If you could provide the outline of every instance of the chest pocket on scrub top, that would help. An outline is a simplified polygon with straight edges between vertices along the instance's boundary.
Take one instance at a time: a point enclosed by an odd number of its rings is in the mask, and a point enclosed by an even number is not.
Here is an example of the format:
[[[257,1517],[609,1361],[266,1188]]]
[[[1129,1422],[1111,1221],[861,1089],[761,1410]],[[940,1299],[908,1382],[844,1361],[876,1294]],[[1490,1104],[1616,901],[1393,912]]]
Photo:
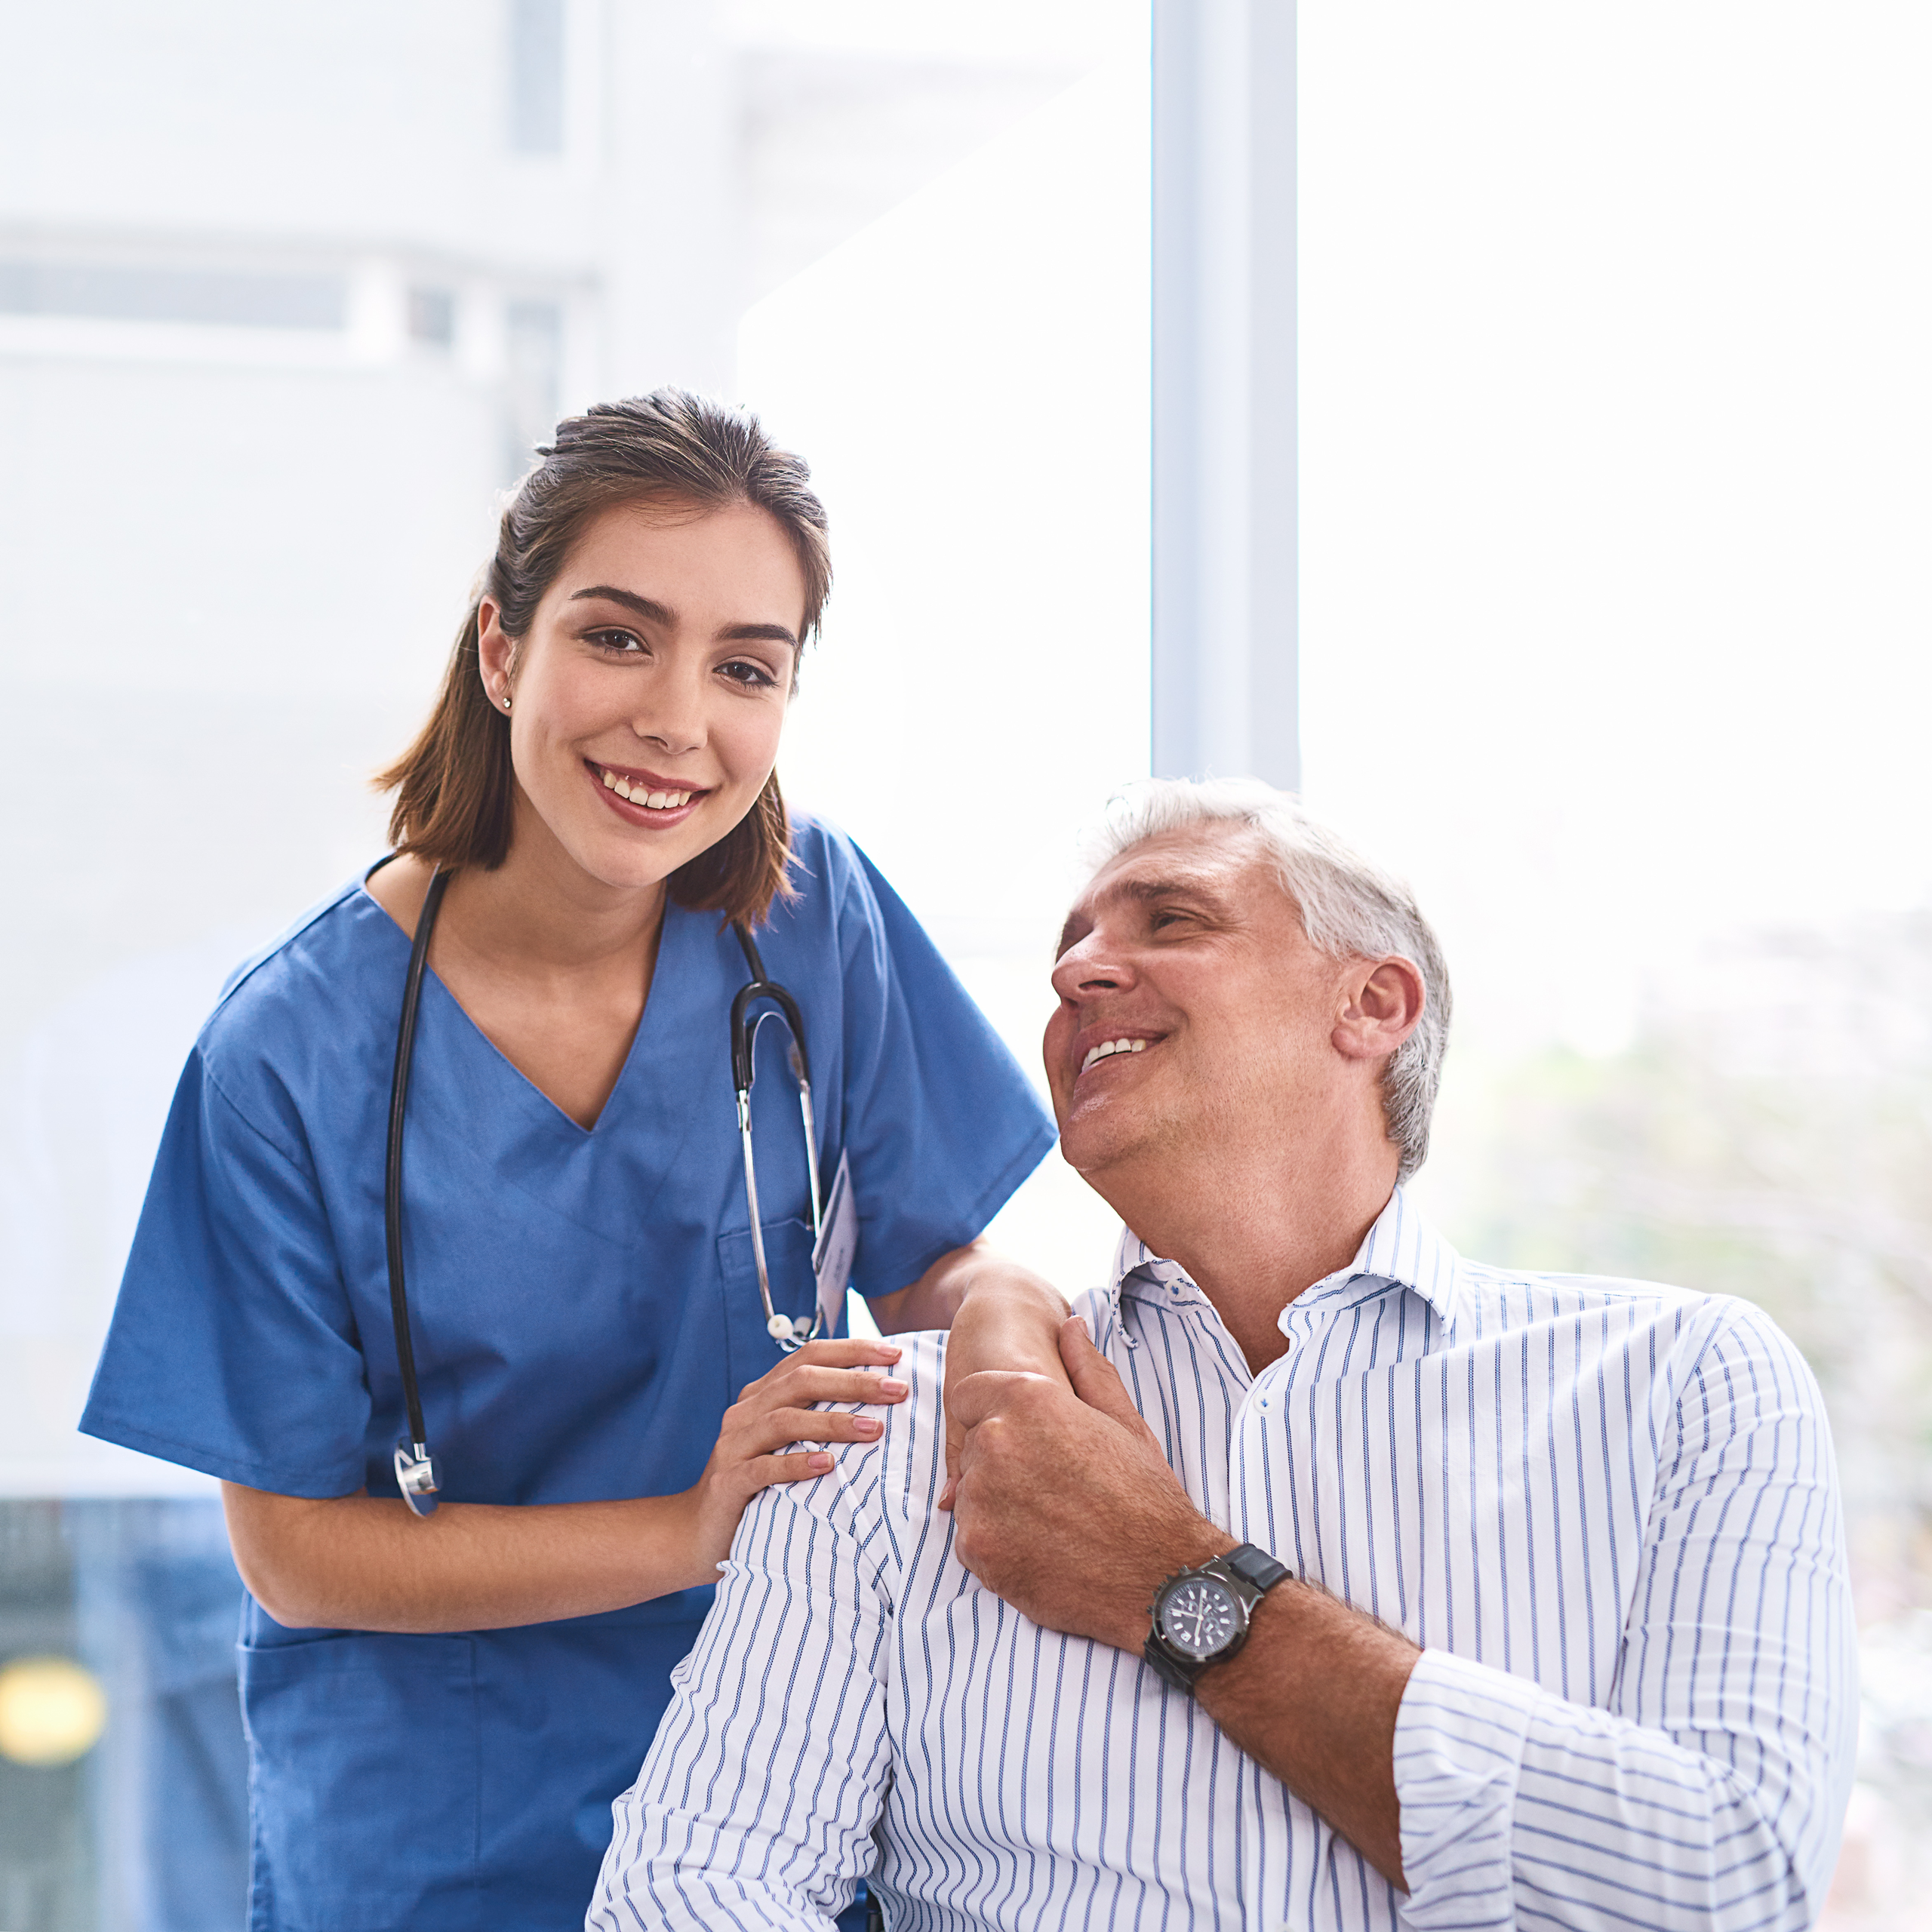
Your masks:
[[[735,1400],[740,1388],[768,1373],[783,1359],[783,1353],[767,1330],[749,1229],[718,1236],[717,1242],[730,1388],[727,1400]],[[779,1312],[809,1317],[816,1304],[816,1281],[812,1267],[813,1232],[806,1220],[794,1217],[761,1223],[773,1303]]]

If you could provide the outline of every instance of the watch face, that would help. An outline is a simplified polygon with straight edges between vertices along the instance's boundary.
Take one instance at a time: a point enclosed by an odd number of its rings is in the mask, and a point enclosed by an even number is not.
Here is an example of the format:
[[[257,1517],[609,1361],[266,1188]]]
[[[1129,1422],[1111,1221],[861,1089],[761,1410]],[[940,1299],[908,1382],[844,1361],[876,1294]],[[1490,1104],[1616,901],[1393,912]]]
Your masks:
[[[1173,1648],[1192,1660],[1204,1660],[1217,1654],[1233,1639],[1240,1626],[1239,1607],[1232,1592],[1219,1580],[1211,1577],[1188,1578],[1162,1599],[1159,1621],[1161,1635]]]

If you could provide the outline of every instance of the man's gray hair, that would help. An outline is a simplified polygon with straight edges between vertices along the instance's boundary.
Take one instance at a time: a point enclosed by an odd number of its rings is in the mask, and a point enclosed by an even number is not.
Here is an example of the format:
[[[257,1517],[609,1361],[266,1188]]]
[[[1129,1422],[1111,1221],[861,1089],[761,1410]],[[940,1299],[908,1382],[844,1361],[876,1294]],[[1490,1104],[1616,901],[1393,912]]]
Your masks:
[[[1426,996],[1422,1020],[1387,1063],[1382,1081],[1387,1136],[1399,1146],[1398,1180],[1407,1180],[1425,1161],[1452,1008],[1447,969],[1438,941],[1405,884],[1364,860],[1291,795],[1254,779],[1151,780],[1134,783],[1115,797],[1084,844],[1084,855],[1095,872],[1143,841],[1204,823],[1227,823],[1244,826],[1258,835],[1274,861],[1281,885],[1297,909],[1304,934],[1318,952],[1337,959],[1401,956],[1417,966]]]

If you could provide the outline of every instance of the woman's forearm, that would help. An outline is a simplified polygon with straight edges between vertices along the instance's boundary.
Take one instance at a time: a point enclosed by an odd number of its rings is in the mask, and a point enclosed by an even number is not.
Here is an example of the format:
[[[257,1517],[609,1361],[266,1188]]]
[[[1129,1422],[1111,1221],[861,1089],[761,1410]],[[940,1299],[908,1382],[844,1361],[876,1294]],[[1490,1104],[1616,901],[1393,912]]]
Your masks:
[[[874,1440],[884,1426],[878,1417],[826,1407],[832,1404],[891,1404],[905,1399],[906,1386],[890,1377],[900,1349],[873,1340],[849,1338],[808,1343],[743,1389],[721,1419],[718,1439],[697,1484],[669,1497],[523,1506],[445,1503],[428,1518],[415,1518],[403,1503],[358,1494],[329,1499],[300,1499],[224,1482],[222,1491],[232,1546],[244,1581],[269,1616],[284,1625],[419,1633],[509,1627],[610,1611],[713,1580],[747,1501],[771,1483],[810,1480],[831,1469],[835,1444]]]
[[[232,1544],[245,1583],[271,1617],[284,1625],[417,1632],[503,1628],[622,1608],[714,1577],[695,1531],[694,1491],[669,1497],[521,1506],[445,1503],[429,1518],[415,1518],[401,1501],[354,1495],[328,1500],[292,1498],[224,1483],[223,1497]]]

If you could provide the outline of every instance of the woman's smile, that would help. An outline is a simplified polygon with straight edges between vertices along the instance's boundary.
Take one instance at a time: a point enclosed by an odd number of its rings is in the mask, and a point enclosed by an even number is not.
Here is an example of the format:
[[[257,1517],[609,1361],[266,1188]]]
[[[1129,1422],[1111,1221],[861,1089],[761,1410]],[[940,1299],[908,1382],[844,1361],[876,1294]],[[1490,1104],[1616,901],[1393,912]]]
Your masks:
[[[632,768],[604,764],[587,758],[583,761],[587,771],[607,795],[607,801],[626,823],[660,828],[681,823],[710,794],[709,789],[678,782]]]

